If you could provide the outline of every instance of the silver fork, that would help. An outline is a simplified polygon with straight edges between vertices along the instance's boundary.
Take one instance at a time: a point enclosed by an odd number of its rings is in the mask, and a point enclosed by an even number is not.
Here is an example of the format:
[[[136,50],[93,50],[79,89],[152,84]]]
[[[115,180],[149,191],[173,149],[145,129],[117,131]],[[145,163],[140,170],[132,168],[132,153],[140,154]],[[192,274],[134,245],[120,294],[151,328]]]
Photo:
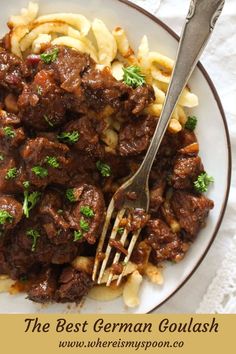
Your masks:
[[[187,16],[180,42],[175,65],[161,116],[159,120],[149,148],[141,166],[134,176],[121,186],[112,198],[107,211],[106,218],[101,237],[98,244],[92,277],[95,282],[100,265],[100,270],[97,281],[100,285],[111,253],[112,248],[108,241],[105,253],[105,257],[102,261],[98,258],[102,252],[108,229],[115,207],[115,201],[119,198],[119,210],[117,214],[109,241],[116,238],[119,226],[122,219],[130,210],[141,209],[145,212],[148,212],[149,206],[149,187],[148,183],[150,171],[173,112],[182,93],[207,43],[214,28],[216,22],[222,11],[225,1],[223,0],[191,0],[189,12]],[[142,229],[138,229],[132,236],[127,250],[127,254],[123,262],[126,264],[129,260],[136,242]],[[119,241],[124,247],[128,237],[129,231],[125,228]],[[116,251],[112,264],[116,264],[120,259],[121,253]],[[110,285],[114,277],[113,271],[111,269],[106,285]],[[125,266],[117,280],[117,285],[119,285],[125,272]],[[128,198],[129,193],[135,194],[138,197],[132,199]]]

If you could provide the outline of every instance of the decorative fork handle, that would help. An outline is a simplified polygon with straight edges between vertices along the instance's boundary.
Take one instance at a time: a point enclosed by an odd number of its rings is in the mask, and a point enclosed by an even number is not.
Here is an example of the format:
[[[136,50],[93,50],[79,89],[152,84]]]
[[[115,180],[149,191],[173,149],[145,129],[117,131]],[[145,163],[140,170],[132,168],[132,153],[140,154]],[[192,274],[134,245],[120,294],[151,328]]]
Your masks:
[[[171,117],[181,95],[207,43],[214,28],[215,24],[221,13],[225,2],[224,0],[191,0],[190,7],[186,22],[181,38],[178,51],[176,63],[173,71],[171,80],[164,105],[162,113],[157,126],[147,153],[141,166],[136,175],[136,181],[143,184],[143,182],[148,180],[151,168],[169,123]]]

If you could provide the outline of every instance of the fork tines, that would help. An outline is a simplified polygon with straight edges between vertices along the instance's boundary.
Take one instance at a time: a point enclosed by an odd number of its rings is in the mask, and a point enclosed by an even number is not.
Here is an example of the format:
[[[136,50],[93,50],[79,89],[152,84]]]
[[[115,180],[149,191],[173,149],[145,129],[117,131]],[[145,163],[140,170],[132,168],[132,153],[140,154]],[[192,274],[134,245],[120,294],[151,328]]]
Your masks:
[[[99,272],[97,282],[99,284],[106,281],[106,286],[110,285],[114,278],[114,274],[111,265],[107,281],[104,279],[104,274],[109,259],[111,255],[112,247],[110,241],[114,240],[117,236],[118,230],[122,219],[126,214],[127,209],[121,209],[117,214],[107,246],[105,251],[103,260],[99,260],[99,254],[102,254],[102,252],[110,222],[114,208],[114,201],[112,200],[108,209],[105,222],[100,240],[97,248],[92,278],[93,278],[93,281],[96,281],[98,270]],[[129,260],[136,242],[139,236],[141,230],[137,230],[132,236],[128,247],[126,256],[122,262],[123,266],[122,273],[118,275],[117,283],[116,285],[118,286],[123,278],[126,266]],[[124,247],[129,234],[129,230],[128,232],[126,227],[121,233],[119,241],[123,248]],[[117,264],[121,257],[122,252],[116,252],[112,262],[112,265]]]

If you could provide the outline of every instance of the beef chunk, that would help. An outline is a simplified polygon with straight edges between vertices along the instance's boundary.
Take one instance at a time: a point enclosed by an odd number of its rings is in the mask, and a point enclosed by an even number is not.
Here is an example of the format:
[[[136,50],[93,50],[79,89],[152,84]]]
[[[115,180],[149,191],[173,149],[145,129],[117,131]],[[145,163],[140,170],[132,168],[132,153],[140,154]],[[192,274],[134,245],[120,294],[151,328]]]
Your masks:
[[[122,82],[118,81],[112,76],[109,68],[106,68],[102,70],[91,70],[86,73],[83,77],[82,82],[82,87],[84,88],[85,96],[90,108],[96,111],[98,111],[106,107],[107,105],[112,107],[116,111],[122,111],[127,114],[131,114],[136,115],[140,114],[148,104],[152,102],[154,98],[154,92],[151,86],[145,85],[134,89]]]
[[[171,180],[172,186],[177,189],[192,189],[194,181],[196,181],[198,177],[204,170],[201,159],[199,156],[193,157],[186,157],[180,156],[175,159],[174,165],[173,172]]]
[[[21,155],[24,160],[28,177],[27,179],[29,180],[31,184],[39,188],[47,186],[50,183],[65,184],[69,179],[67,169],[69,165],[70,161],[69,156],[68,158],[69,149],[66,145],[59,143],[55,143],[46,139],[48,138],[38,137],[38,138],[30,140],[27,143],[21,150]],[[43,168],[45,173],[41,176],[32,171],[33,167],[38,167]],[[51,164],[49,158],[56,158],[56,165]]]
[[[57,278],[55,270],[52,268],[46,268],[48,269],[44,269],[38,276],[37,279],[38,280],[33,283],[28,292],[28,298],[33,301],[40,303],[47,303],[53,300],[55,292],[56,292],[57,284]]]
[[[167,260],[176,262],[181,261],[189,247],[187,243],[181,240],[180,236],[177,234],[172,232],[170,228],[160,219],[149,220],[146,230],[145,229],[146,235],[146,242],[152,247],[152,251],[151,258],[153,262],[157,264],[163,261]]]
[[[199,231],[204,225],[209,212],[214,207],[214,203],[203,195],[197,195],[193,194],[183,191],[175,191],[171,199],[171,205],[176,216],[181,226],[187,233],[190,239],[194,239]]]
[[[9,156],[6,156],[2,155],[3,157],[3,161],[1,161],[0,166],[0,192],[14,194],[14,193],[23,191],[23,186],[22,184],[24,180],[25,182],[25,174],[23,168],[22,170],[22,166],[18,166],[15,159]]]
[[[164,201],[164,193],[166,185],[166,183],[164,180],[160,179],[161,180],[157,180],[150,190],[150,209],[149,209],[151,213],[157,213],[160,207]]]
[[[31,74],[30,73],[27,67],[23,61],[21,61],[21,59],[2,48],[0,48],[0,87],[2,87],[9,90],[13,90],[18,92],[22,90],[25,79],[27,77]]]
[[[26,138],[25,133],[23,128],[19,126],[21,122],[19,118],[15,115],[11,113],[8,113],[2,110],[0,110],[0,151],[8,153],[11,149],[17,148],[23,143]]]
[[[92,123],[88,117],[84,116],[78,120],[73,121],[67,124],[63,129],[63,131],[70,132],[76,131],[79,132],[79,139],[77,143],[73,145],[75,149],[81,152],[84,152],[91,156],[100,157],[100,159],[103,155],[103,148],[99,141],[99,137]]]
[[[91,276],[86,273],[82,271],[79,271],[71,267],[66,267],[63,271],[60,277],[59,282],[59,287],[56,293],[56,297],[59,302],[78,302],[83,296],[87,294],[88,290],[92,287],[92,283]]]
[[[120,132],[119,137],[119,142],[118,149],[121,156],[128,156],[137,155],[142,153],[146,151],[149,145],[150,141],[155,129],[157,122],[155,118],[149,115],[145,116],[142,116],[131,121],[124,125]]]
[[[62,89],[56,84],[54,77],[54,73],[49,71],[43,70],[36,75],[32,84],[26,85],[25,84],[24,89],[18,101],[18,106],[20,111],[20,115],[24,123],[29,126],[37,130],[49,130],[56,126],[60,125],[64,122],[66,109],[64,102],[64,93]]]
[[[72,240],[70,229],[70,225],[65,221],[63,214],[64,214],[63,207],[63,200],[62,196],[58,191],[54,190],[49,190],[44,194],[39,206],[39,210],[40,214],[41,224],[45,231],[51,243],[58,245],[67,243]]]
[[[148,261],[150,256],[151,251],[151,247],[145,240],[138,243],[136,247],[134,249],[131,256],[131,261],[137,264],[143,265],[147,264]]]
[[[68,187],[73,188],[73,187],[82,183],[93,184],[98,184],[99,182],[99,173],[96,167],[96,163],[97,159],[94,159],[90,156],[86,154],[79,153],[75,150],[71,152],[71,160],[68,169],[69,179],[68,183]]]
[[[15,227],[20,221],[22,217],[23,212],[22,211],[22,205],[15,199],[9,196],[0,196],[0,212],[5,212],[9,213],[10,217],[11,218],[7,218],[4,222],[4,218],[0,224],[0,230],[2,226],[5,229],[11,229]]]
[[[93,244],[95,243],[101,232],[103,225],[105,214],[105,205],[102,193],[98,188],[91,185],[86,184],[82,184],[72,189],[75,200],[75,202],[70,204],[67,209],[65,213],[65,218],[69,223],[71,228],[76,231],[81,232],[81,240],[86,239],[88,243]],[[86,213],[82,209],[86,207],[91,210],[91,216],[86,216]]]
[[[74,93],[79,99],[80,94],[81,78],[84,72],[90,68],[95,66],[95,62],[91,59],[89,55],[79,52],[67,47],[60,46],[49,48],[46,52],[50,52],[55,49],[58,49],[58,54],[57,59],[49,64],[44,64],[42,61],[39,68],[47,70],[51,70],[54,74],[55,79],[58,85],[64,90],[70,93]]]

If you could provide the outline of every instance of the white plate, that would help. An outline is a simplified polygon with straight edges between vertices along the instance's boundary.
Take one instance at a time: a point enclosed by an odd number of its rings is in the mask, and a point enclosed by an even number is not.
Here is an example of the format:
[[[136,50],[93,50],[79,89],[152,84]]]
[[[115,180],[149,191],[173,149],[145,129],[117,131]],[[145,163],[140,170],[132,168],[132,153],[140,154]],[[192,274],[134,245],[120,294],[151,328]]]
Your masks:
[[[140,306],[134,309],[125,308],[121,298],[111,302],[98,302],[87,299],[81,308],[71,306],[54,304],[55,305],[42,306],[26,300],[24,295],[11,296],[7,294],[0,294],[0,313],[64,312],[99,313],[147,313],[159,306],[178,290],[189,278],[201,262],[215,237],[221,223],[226,205],[230,182],[231,169],[230,146],[226,122],[220,100],[212,83],[203,67],[199,64],[190,81],[190,88],[199,96],[200,104],[198,108],[194,110],[194,114],[199,117],[199,123],[196,131],[200,144],[200,153],[207,172],[215,178],[214,186],[209,189],[208,197],[214,200],[215,206],[208,219],[207,225],[201,232],[183,261],[176,265],[166,265],[164,272],[165,281],[163,286],[155,286],[146,281],[142,285],[140,296],[141,300]],[[128,34],[133,47],[137,48],[141,38],[145,34],[149,37],[151,50],[157,50],[171,57],[175,57],[177,46],[176,35],[160,21],[139,8],[123,0],[44,0],[40,0],[40,11],[45,14],[55,12],[71,12],[84,14],[91,20],[96,17],[101,18],[111,29],[118,25],[124,27]],[[4,2],[0,12],[1,34],[7,29],[1,24],[5,24],[10,14],[17,14],[20,8],[27,5],[27,0],[9,0]],[[196,284],[197,288],[202,284]]]

